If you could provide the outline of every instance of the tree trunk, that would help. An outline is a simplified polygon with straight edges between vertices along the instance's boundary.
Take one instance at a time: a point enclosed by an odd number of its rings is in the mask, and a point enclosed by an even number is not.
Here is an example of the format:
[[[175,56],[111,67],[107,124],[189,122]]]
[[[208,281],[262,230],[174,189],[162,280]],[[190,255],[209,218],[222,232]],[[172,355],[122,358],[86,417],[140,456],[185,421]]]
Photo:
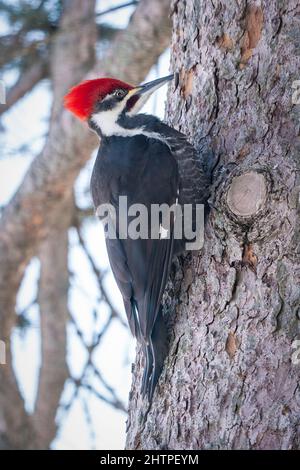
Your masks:
[[[212,150],[218,163],[213,175],[212,202],[213,207],[206,227],[204,248],[201,253],[190,253],[177,262],[165,298],[165,312],[170,324],[170,351],[148,415],[147,406],[140,398],[141,356],[138,352],[130,401],[127,442],[128,449],[299,449],[300,367],[295,359],[295,342],[299,337],[299,194],[300,108],[293,82],[299,78],[300,61],[299,18],[299,1],[231,1],[177,0],[173,4],[172,70],[179,72],[179,84],[169,92],[167,118],[172,125],[188,135],[200,152],[207,154]]]

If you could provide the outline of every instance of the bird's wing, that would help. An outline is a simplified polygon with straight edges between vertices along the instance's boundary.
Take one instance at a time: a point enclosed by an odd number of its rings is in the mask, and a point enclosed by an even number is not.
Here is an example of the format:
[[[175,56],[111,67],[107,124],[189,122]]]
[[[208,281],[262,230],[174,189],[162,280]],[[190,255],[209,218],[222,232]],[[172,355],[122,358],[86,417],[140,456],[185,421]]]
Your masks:
[[[139,319],[141,330],[144,338],[148,338],[151,334],[159,309],[162,297],[168,278],[173,254],[174,234],[173,228],[172,226],[170,237],[170,239],[164,239],[154,240],[151,245],[151,253],[148,265],[148,273],[146,283],[145,294],[142,300],[138,302],[138,311],[141,312]]]
[[[131,330],[138,337],[137,328],[145,340],[150,336],[158,313],[161,300],[168,278],[173,252],[174,228],[174,221],[171,215],[169,231],[166,238],[128,239],[118,238],[114,240],[108,238],[106,241],[110,263],[117,283],[122,294]],[[148,139],[149,143],[144,151],[143,159],[146,164],[138,166],[137,172],[130,173],[127,178],[119,178],[118,194],[114,193],[111,199],[116,209],[118,218],[119,207],[117,203],[118,195],[128,194],[128,205],[136,203],[144,204],[150,212],[151,204],[175,204],[179,184],[177,164],[170,151],[169,147],[157,140]],[[134,190],[131,184],[134,179]],[[133,220],[132,216],[129,221]]]
[[[127,265],[126,254],[124,251],[123,246],[119,239],[112,239],[106,238],[106,245],[112,271],[119,289],[122,295],[125,309],[130,329],[134,337],[140,338],[140,331],[139,322],[133,295],[133,284],[131,274]]]

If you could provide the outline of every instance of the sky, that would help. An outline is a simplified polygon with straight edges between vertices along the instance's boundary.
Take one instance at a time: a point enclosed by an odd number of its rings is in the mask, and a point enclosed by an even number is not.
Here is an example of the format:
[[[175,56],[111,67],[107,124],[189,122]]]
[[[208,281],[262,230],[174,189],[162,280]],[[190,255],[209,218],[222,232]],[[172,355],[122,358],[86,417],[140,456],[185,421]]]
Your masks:
[[[1,120],[2,132],[0,130],[0,206],[4,206],[16,191],[33,159],[42,149],[48,127],[48,120],[51,103],[51,94],[49,82],[45,79],[32,92],[17,103]],[[58,418],[62,423],[59,434],[51,445],[55,449],[119,449],[124,447],[126,414],[115,410],[86,391],[82,391],[67,415],[59,413]],[[76,233],[71,228],[69,236],[70,247],[69,268],[75,275],[76,281],[71,286],[69,293],[69,309],[83,332],[86,341],[90,341],[94,333],[105,323],[108,313],[104,305],[97,305],[97,284],[86,258],[78,244]],[[130,387],[131,375],[131,364],[134,360],[135,344],[128,331],[118,322],[114,321],[100,346],[95,350],[94,360],[108,382],[113,387],[126,404]],[[39,312],[35,305],[28,310],[28,316],[31,325],[23,335],[18,328],[14,330],[12,343],[14,366],[21,392],[25,400],[26,409],[29,413],[33,412],[36,395],[40,362]],[[98,265],[102,268],[108,267],[108,260],[105,248],[103,230],[97,219],[84,225],[84,235],[89,249]],[[20,312],[29,305],[36,296],[39,273],[39,261],[33,258],[26,272],[17,300],[17,308]],[[79,377],[86,360],[86,351],[82,346],[71,324],[67,326],[68,342],[67,361],[73,377]],[[81,172],[76,183],[76,198],[79,206],[91,205],[90,195],[86,193],[94,160],[94,156]],[[142,110],[163,118],[166,93],[166,87],[162,87]],[[134,8],[128,8],[102,17],[102,21],[121,27],[125,27]],[[169,54],[167,50],[161,57],[157,65],[150,72],[146,81],[168,74]],[[111,274],[107,277],[106,284],[115,307],[124,315],[121,296]],[[120,4],[120,0],[99,0],[97,4],[97,11],[105,10],[111,6]],[[73,391],[73,383],[67,383],[62,398],[62,403],[67,402]],[[15,79],[15,73],[11,72],[3,77],[8,87]],[[106,393],[92,376],[89,380],[98,391]],[[87,405],[92,426],[87,426],[85,410]],[[5,33],[6,24],[0,19],[0,35]],[[98,314],[95,322],[91,311],[96,305]]]

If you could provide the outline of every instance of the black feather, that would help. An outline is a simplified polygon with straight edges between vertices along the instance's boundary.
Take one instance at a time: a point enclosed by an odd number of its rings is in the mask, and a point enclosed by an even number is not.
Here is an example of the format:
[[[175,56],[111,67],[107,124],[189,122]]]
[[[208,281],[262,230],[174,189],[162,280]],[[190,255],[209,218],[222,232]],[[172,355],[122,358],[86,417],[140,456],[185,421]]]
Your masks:
[[[120,196],[127,196],[129,205],[137,203],[144,204],[150,210],[152,204],[163,204],[173,205],[178,197],[178,191],[180,187],[179,203],[204,203],[208,196],[209,178],[205,175],[195,151],[182,134],[164,124],[152,116],[139,115],[130,118],[122,115],[118,123],[125,129],[143,128],[155,134],[154,139],[141,134],[129,137],[114,136],[110,137],[103,137],[93,171],[91,183],[92,196],[96,207],[104,203],[111,203],[116,211],[116,221],[117,239],[113,240],[107,238],[106,242],[110,262],[115,279],[122,294],[131,331],[142,345],[146,362],[142,382],[142,394],[148,396],[150,402],[163,365],[167,350],[167,338],[161,305],[162,296],[168,279],[171,263],[175,252],[182,251],[183,243],[174,242],[174,219],[172,222],[168,238],[152,239],[124,239],[120,237],[118,221]]]

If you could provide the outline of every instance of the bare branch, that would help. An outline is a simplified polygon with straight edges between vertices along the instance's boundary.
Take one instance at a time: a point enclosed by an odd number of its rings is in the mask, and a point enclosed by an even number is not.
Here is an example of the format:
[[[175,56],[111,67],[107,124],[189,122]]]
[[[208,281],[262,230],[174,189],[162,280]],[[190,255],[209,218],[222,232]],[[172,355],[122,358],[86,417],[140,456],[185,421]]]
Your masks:
[[[104,287],[102,282],[103,274],[97,267],[92,256],[91,255],[82,236],[79,228],[77,228],[77,233],[79,242],[87,257],[89,261],[95,276],[98,284],[99,290],[103,299],[109,307],[112,313],[113,317],[118,319],[122,325],[126,328],[128,328],[127,324],[120,315],[118,311],[114,307],[105,288]]]
[[[119,10],[125,8],[132,6],[134,6],[138,4],[138,1],[134,0],[132,1],[131,1],[118,5],[115,6],[99,12],[99,13],[96,14],[96,17],[100,17],[108,14]]]
[[[93,207],[82,208],[76,207],[75,212],[76,210],[75,217],[74,225],[79,226],[83,223],[82,222],[89,218],[95,218],[95,211],[94,207]]]
[[[43,449],[47,448],[56,435],[57,428],[55,421],[55,417],[65,382],[68,377],[68,369],[66,361],[66,325],[68,317],[68,231],[70,220],[70,211],[66,211],[66,216],[61,219],[61,224],[50,232],[46,240],[41,246],[40,253],[41,269],[38,300],[40,308],[41,328],[42,360],[39,380],[37,401],[33,418],[35,427],[38,431],[38,438],[37,447]],[[70,206],[69,201],[65,202],[65,208],[60,209],[62,213]]]
[[[86,387],[85,378],[87,373],[90,367],[94,374],[102,385],[107,391],[111,395],[111,399],[110,404],[120,410],[126,412],[126,408],[122,402],[117,396],[115,390],[108,383],[93,362],[92,357],[94,350],[98,347],[101,340],[104,334],[107,330],[111,323],[114,317],[112,314],[109,316],[107,321],[104,326],[98,334],[91,345],[88,345],[85,341],[84,336],[82,332],[78,326],[74,317],[70,313],[70,318],[72,323],[79,338],[83,346],[88,352],[88,358],[86,363],[81,374],[81,377],[77,379],[73,378],[74,382],[79,386],[84,384]],[[77,394],[75,391],[69,403],[64,407],[65,411],[69,410],[71,406],[71,402],[76,398]],[[108,400],[104,398],[106,402]]]
[[[30,448],[36,437],[34,428],[32,423],[32,419],[25,411],[23,398],[20,393],[14,372],[12,366],[12,358],[10,346],[10,338],[3,335],[3,330],[1,330],[1,340],[6,342],[6,365],[0,367],[0,450]],[[14,314],[11,310],[6,310],[5,313],[10,316],[11,322]],[[26,432],[20,432],[21,429],[26,429]]]
[[[130,23],[127,29],[117,34],[106,58],[100,63],[96,65],[94,72],[95,76],[104,75],[116,76],[128,82],[137,83],[143,80],[150,67],[156,63],[159,56],[168,46],[170,42],[171,30],[171,22],[169,17],[170,5],[170,0],[141,0],[138,5]]]
[[[84,384],[86,383],[80,385],[82,386],[82,387],[88,390],[93,394],[99,399],[105,402],[114,408],[121,411],[126,412],[126,410],[121,402],[113,400],[114,399],[109,399],[104,396],[93,387],[89,384]]]
[[[46,61],[39,60],[23,72],[20,75],[16,83],[8,90],[6,98],[6,102],[4,105],[0,104],[0,116],[5,112],[27,93],[31,91],[38,82],[47,76],[47,70]]]
[[[95,432],[91,414],[90,412],[89,405],[87,401],[84,397],[81,397],[81,400],[84,413],[85,417],[89,430],[91,445],[91,450],[95,450],[96,448],[96,444],[95,446],[96,440],[96,434]]]

